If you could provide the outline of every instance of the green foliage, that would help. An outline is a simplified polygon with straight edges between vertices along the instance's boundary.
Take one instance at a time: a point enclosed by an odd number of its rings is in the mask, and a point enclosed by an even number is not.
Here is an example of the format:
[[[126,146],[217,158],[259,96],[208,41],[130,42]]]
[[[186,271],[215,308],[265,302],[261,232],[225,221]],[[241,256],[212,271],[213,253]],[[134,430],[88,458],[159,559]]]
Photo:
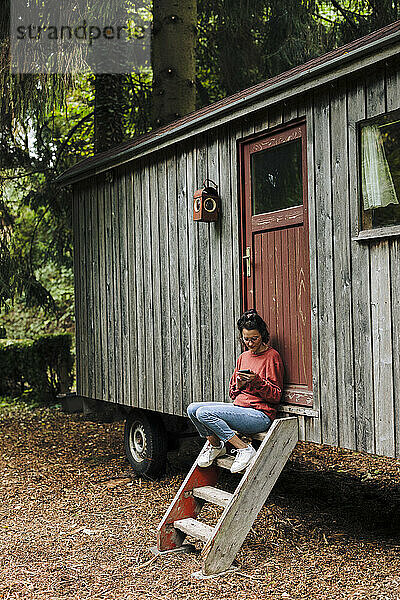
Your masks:
[[[96,95],[96,76],[88,74],[59,75],[33,74],[11,74],[8,61],[9,39],[9,0],[4,0],[0,17],[0,306],[9,304],[19,298],[29,307],[42,306],[57,319],[62,308],[40,275],[47,266],[58,270],[72,267],[71,204],[69,189],[60,189],[55,182],[58,175],[74,163],[92,154],[94,147],[96,106],[99,113],[99,101],[111,104],[110,119],[117,113],[115,122],[122,126],[122,139],[146,133],[150,128],[152,81],[152,67],[121,77],[121,93],[118,101],[104,91]],[[215,0],[197,0],[198,30],[196,87],[198,108],[266,79],[400,18],[400,0]],[[125,6],[134,24],[135,3],[126,0]],[[150,0],[144,9],[146,19],[151,20]],[[107,123],[101,122],[96,131],[107,130]],[[104,1],[99,4],[104,11],[110,4]]]
[[[0,306],[21,297],[28,307],[41,306],[54,313],[60,308],[50,290],[43,283],[38,274],[45,266],[51,264],[53,268],[72,267],[71,195],[69,188],[60,188],[56,182],[57,176],[70,166],[94,153],[94,115],[95,81],[92,75],[75,75],[68,90],[63,91],[63,102],[57,100],[45,116],[35,109],[33,98],[30,117],[24,110],[19,118],[17,113],[11,122],[5,113],[0,114],[0,208]],[[151,70],[136,76],[131,74],[125,78],[127,88],[124,94],[123,119],[126,138],[149,130]]]
[[[0,262],[3,267],[0,271],[0,305],[18,296],[23,296],[27,306],[39,305],[55,310],[54,300],[49,292],[37,278],[37,271],[50,263],[72,267],[71,204],[68,190],[60,190],[55,181],[56,174],[51,166],[56,157],[47,154],[46,146],[36,150],[39,157],[32,156],[29,169],[21,165],[17,168],[5,167],[0,172]],[[9,151],[12,144],[10,138]]]
[[[400,17],[400,0],[383,0],[379,2],[367,0],[198,0],[198,15],[197,76],[198,108],[281,73],[396,20]]]
[[[16,298],[11,305],[10,301],[0,312],[0,326],[5,329],[5,334],[0,336],[12,339],[35,338],[40,335],[63,333],[74,334],[74,285],[72,269],[65,267],[57,267],[52,264],[48,264],[37,272],[37,276],[42,285],[50,292],[56,305],[56,310],[50,313],[41,307],[27,307],[23,298]]]
[[[0,395],[21,395],[28,387],[43,398],[54,399],[64,386],[69,385],[72,376],[73,360],[71,353],[71,335],[56,335],[54,336],[42,336],[35,340],[0,340]]]
[[[38,274],[45,266],[50,265],[54,268],[72,267],[71,195],[69,189],[59,187],[56,181],[58,174],[93,151],[93,105],[94,91],[88,76],[81,75],[74,78],[68,92],[64,91],[65,103],[55,102],[44,118],[32,105],[32,113],[22,124],[17,117],[0,131],[0,306],[8,303],[16,298],[21,298],[28,307],[41,306],[54,313],[59,308],[48,287],[43,284]],[[2,113],[0,123],[6,117]]]
[[[198,0],[200,20],[199,25],[199,37],[197,54],[199,75],[205,78],[201,83],[201,91],[212,101],[250,86],[304,62],[334,45],[335,40],[331,39],[328,30],[316,17],[316,2],[312,0],[236,0]],[[199,93],[200,103],[205,100]]]
[[[23,412],[46,407],[46,408],[50,408],[48,400],[44,400],[38,395],[31,391],[23,393],[25,394],[16,397],[4,396],[0,396],[0,411],[3,416],[14,414],[23,414]],[[51,402],[51,409],[56,409],[60,407],[59,403]]]

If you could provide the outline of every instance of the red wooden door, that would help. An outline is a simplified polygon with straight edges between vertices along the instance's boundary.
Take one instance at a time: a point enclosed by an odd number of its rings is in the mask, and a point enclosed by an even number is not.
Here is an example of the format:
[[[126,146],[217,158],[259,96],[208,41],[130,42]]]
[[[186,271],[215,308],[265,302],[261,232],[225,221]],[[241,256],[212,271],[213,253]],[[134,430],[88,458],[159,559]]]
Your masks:
[[[307,194],[306,147],[305,123],[243,144],[242,149],[242,174],[243,178],[242,211],[243,288],[245,309],[256,308],[268,325],[272,344],[280,353],[285,365],[285,385],[284,402],[312,406],[311,338],[310,314],[311,310],[310,295]]]

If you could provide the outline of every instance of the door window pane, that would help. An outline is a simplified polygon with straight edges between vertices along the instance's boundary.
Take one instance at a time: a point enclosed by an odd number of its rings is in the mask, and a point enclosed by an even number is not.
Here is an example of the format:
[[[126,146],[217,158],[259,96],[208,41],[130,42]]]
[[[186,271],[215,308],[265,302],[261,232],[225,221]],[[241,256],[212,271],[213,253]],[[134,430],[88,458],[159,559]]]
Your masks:
[[[252,214],[256,215],[301,205],[303,204],[302,157],[302,143],[300,138],[262,151],[256,152],[251,155]]]

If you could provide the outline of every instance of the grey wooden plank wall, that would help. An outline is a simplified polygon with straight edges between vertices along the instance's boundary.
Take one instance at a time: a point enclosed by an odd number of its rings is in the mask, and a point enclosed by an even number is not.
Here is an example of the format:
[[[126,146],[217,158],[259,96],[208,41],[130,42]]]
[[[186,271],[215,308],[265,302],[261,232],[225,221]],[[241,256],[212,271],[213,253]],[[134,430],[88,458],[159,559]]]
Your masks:
[[[395,452],[396,456],[400,456],[400,371],[400,238],[393,238],[388,243],[388,249],[390,260],[391,297],[390,295],[392,318],[392,336],[393,382],[394,418],[395,428],[394,432],[395,436]],[[398,109],[400,104],[400,68],[388,68],[386,75],[386,102],[388,111]]]
[[[182,415],[190,402],[206,400],[227,401],[228,382],[239,351],[235,326],[240,311],[238,221],[236,157],[236,131],[225,127],[218,134],[173,148],[77,186],[75,197],[76,264],[77,332],[79,393],[88,397]],[[192,217],[193,194],[207,176],[217,181],[221,193],[223,221],[211,224],[194,223]]]
[[[81,217],[79,213],[81,203],[79,190],[76,185],[73,198],[72,211],[73,248],[74,276],[74,288],[75,318],[76,362],[75,362],[77,386],[77,393],[82,395],[82,359],[81,355],[82,347],[81,331],[83,326],[81,312],[81,276],[80,272],[82,267],[83,257],[81,256],[80,239],[80,225]]]
[[[313,140],[309,145],[315,166],[310,197],[316,216],[316,223],[310,223],[310,237],[316,239],[315,265],[311,265],[311,272],[316,267],[317,280],[313,294],[317,299],[318,320],[313,335],[318,337],[318,358],[313,365],[319,376],[321,436],[314,441],[390,456],[399,454],[399,394],[400,384],[398,326],[400,316],[399,309],[398,278],[399,272],[398,253],[399,243],[397,239],[379,239],[361,243],[354,240],[358,232],[360,195],[359,174],[358,122],[400,108],[399,66],[389,64],[359,78],[338,82],[335,86],[314,93],[312,114],[307,119],[313,119]]]
[[[391,456],[400,453],[400,429],[394,425],[400,421],[400,296],[400,246],[397,238],[359,242],[354,240],[358,232],[359,202],[358,121],[400,108],[400,74],[398,66],[388,64],[370,75],[341,81],[245,117],[128,164],[111,172],[75,186],[74,217],[76,292],[78,393],[86,396],[181,415],[190,401],[226,401],[229,377],[240,349],[234,324],[240,313],[240,269],[237,140],[299,118],[306,118],[311,271],[312,337],[314,407],[320,413],[320,418],[301,417],[299,423],[300,438]],[[222,200],[222,219],[214,224],[192,222],[192,195],[208,176],[217,182]]]

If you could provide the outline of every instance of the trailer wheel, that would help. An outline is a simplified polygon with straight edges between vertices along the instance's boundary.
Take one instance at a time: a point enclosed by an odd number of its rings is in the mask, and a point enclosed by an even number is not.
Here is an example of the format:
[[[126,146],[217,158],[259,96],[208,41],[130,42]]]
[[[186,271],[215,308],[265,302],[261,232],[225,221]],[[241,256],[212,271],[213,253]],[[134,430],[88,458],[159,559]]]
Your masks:
[[[124,436],[124,446],[126,455],[135,472],[139,475],[150,476],[157,476],[163,474],[165,470],[167,449],[167,435],[163,424],[160,418],[156,415],[152,413],[138,409],[130,411],[125,423]]]

